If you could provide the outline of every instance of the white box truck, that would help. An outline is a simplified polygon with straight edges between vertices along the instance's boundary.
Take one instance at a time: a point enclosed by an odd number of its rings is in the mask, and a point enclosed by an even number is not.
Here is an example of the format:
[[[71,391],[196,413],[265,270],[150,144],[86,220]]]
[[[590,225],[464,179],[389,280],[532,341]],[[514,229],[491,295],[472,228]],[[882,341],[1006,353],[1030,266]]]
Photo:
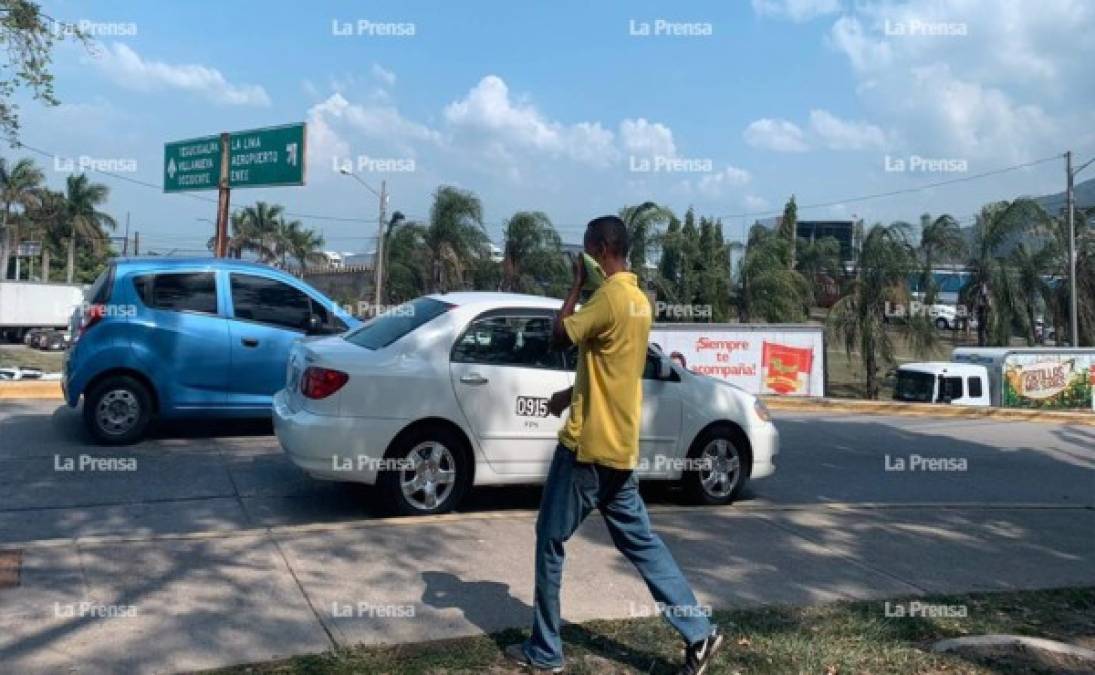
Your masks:
[[[894,399],[904,401],[957,405],[1056,410],[1095,410],[1095,348],[970,348],[955,348],[950,362],[928,362],[904,364],[898,368]]]
[[[83,302],[83,287],[79,285],[17,281],[0,281],[0,338],[6,341],[22,341],[24,335],[33,328],[66,330],[73,312]]]

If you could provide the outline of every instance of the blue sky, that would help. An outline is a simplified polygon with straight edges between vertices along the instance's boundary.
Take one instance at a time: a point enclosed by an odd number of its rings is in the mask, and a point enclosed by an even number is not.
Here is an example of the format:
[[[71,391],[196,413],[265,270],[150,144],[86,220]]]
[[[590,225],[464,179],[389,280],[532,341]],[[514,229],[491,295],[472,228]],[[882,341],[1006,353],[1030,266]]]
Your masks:
[[[1095,155],[1095,88],[1093,82],[1095,5],[1079,0],[1023,0],[871,2],[840,0],[743,0],[732,2],[435,2],[46,2],[43,7],[55,19],[96,22],[96,50],[63,44],[55,55],[57,109],[22,100],[23,142],[62,157],[113,160],[128,178],[161,185],[164,141],[304,120],[309,124],[308,178],[305,187],[234,190],[233,207],[264,200],[281,203],[324,234],[333,250],[364,250],[372,247],[377,202],[360,185],[333,170],[337,162],[351,161],[371,184],[387,179],[393,208],[423,219],[437,185],[452,184],[475,191],[483,201],[488,232],[499,242],[502,222],[516,210],[544,210],[567,240],[576,241],[588,218],[651,198],[681,213],[691,204],[700,214],[722,216],[728,237],[739,237],[756,216],[779,210],[792,192],[801,204],[826,203],[974,175],[1075,150],[1081,160]],[[1064,164],[1056,160],[1009,173],[919,192],[800,211],[801,218],[915,219],[924,211],[967,218],[988,200],[1062,190]],[[178,196],[99,174],[112,189],[109,209],[122,222],[127,211],[145,249],[200,249],[209,236],[215,192]],[[404,35],[338,34],[333,26],[363,22],[394,25]],[[51,184],[62,184],[68,167],[41,157]]]

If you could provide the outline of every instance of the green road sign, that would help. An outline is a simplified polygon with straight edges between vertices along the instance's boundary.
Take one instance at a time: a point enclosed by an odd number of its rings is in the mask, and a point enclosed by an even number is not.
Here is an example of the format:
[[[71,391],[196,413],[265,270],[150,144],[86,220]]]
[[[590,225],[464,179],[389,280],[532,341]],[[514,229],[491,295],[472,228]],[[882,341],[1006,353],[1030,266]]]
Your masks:
[[[306,126],[302,123],[230,133],[229,138],[229,187],[233,188],[296,185],[304,185],[304,167]],[[164,190],[168,192],[217,188],[221,171],[219,135],[165,144]]]
[[[164,144],[164,192],[171,192],[210,189],[217,189],[221,168],[221,152],[219,135]]]

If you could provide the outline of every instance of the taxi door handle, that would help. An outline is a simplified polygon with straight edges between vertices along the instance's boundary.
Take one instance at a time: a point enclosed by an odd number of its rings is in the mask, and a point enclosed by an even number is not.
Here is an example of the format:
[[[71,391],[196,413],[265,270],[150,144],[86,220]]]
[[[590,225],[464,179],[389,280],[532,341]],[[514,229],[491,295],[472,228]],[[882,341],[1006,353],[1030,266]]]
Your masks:
[[[260,341],[256,338],[245,337],[241,339],[242,345],[246,347],[257,347]]]
[[[488,383],[489,380],[478,373],[470,373],[460,377],[460,382],[472,385],[480,385]]]

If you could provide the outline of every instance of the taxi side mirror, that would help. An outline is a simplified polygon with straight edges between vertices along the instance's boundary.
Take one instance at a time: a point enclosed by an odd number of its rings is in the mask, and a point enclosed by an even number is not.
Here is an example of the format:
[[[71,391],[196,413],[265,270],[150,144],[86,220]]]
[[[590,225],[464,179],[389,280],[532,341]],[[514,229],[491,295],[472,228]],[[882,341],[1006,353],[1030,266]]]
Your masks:
[[[669,380],[672,376],[672,370],[671,359],[667,356],[663,355],[659,355],[657,363],[657,377],[661,380]]]

